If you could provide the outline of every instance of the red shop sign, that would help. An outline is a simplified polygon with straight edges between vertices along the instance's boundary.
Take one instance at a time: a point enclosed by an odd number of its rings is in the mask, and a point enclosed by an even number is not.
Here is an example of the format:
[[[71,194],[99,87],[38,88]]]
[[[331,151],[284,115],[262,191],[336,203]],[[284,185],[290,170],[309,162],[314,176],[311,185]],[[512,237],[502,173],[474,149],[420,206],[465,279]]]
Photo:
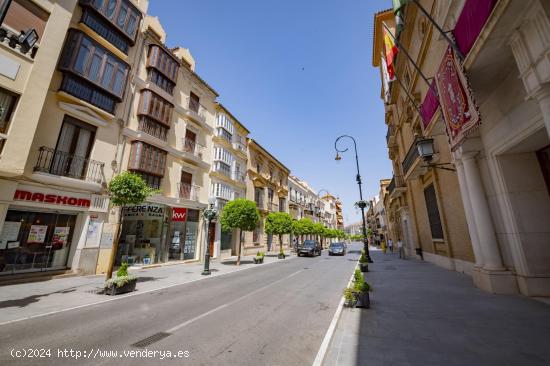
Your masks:
[[[182,222],[186,221],[187,211],[187,209],[185,208],[172,208],[172,221],[181,222]]]
[[[90,207],[91,203],[89,199],[58,195],[56,194],[46,194],[39,192],[33,192],[22,190],[16,190],[14,196],[14,200],[24,201],[39,202],[58,205],[63,205],[81,207]]]

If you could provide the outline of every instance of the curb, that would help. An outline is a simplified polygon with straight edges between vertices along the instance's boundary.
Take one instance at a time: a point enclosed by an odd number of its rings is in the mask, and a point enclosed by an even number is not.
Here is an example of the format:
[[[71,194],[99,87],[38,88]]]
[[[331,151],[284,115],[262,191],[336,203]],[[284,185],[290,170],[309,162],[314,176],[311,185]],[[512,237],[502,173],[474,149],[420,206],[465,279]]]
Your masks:
[[[342,296],[335,313],[323,340],[317,354],[312,366],[321,366],[323,362],[329,347],[331,341],[335,331],[340,318],[341,312],[342,312],[345,300],[343,296]],[[358,268],[358,263],[354,268],[351,276],[346,287],[349,287],[354,277],[355,270]]]

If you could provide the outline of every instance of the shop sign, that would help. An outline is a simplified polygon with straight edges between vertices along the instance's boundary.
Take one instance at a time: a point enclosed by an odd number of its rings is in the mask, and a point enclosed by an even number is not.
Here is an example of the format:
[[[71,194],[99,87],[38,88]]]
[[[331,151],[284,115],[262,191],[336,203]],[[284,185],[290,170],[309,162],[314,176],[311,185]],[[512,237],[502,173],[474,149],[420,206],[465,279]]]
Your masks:
[[[54,194],[47,194],[40,192],[33,192],[25,190],[16,190],[13,199],[19,201],[40,202],[50,204],[59,205],[63,205],[79,207],[90,207],[91,203],[90,199],[80,198],[70,196],[66,196]]]
[[[181,222],[186,222],[187,210],[186,208],[172,208],[172,221]]]
[[[128,206],[123,208],[123,215],[125,219],[132,218],[140,219],[145,218],[164,218],[164,208],[161,206],[151,205],[145,204],[143,205]]]

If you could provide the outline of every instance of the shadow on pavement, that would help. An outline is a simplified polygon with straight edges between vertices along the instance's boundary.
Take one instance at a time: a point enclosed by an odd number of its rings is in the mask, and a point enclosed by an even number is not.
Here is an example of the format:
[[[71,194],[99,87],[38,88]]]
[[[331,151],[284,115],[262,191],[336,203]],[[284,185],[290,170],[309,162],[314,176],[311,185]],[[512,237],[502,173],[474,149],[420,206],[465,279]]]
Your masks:
[[[225,261],[221,262],[222,264],[227,265],[236,265],[237,261],[236,260],[233,260],[229,261]],[[244,264],[250,264],[254,263],[253,261],[249,260],[241,260],[241,265]]]
[[[37,295],[33,295],[26,297],[18,299],[1,301],[0,304],[0,309],[5,308],[13,307],[17,307],[22,308],[34,303],[39,302],[42,297],[46,297],[55,294],[63,294],[72,292],[76,291],[76,288],[70,288],[66,289],[49,293]]]

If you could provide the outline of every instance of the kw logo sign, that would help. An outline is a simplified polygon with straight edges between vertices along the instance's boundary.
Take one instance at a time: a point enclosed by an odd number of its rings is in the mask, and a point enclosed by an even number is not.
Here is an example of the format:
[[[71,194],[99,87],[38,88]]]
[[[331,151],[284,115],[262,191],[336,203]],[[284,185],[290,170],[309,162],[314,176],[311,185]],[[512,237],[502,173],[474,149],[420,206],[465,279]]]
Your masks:
[[[172,221],[177,221],[182,222],[186,221],[187,211],[187,209],[185,208],[173,208],[172,211]]]

